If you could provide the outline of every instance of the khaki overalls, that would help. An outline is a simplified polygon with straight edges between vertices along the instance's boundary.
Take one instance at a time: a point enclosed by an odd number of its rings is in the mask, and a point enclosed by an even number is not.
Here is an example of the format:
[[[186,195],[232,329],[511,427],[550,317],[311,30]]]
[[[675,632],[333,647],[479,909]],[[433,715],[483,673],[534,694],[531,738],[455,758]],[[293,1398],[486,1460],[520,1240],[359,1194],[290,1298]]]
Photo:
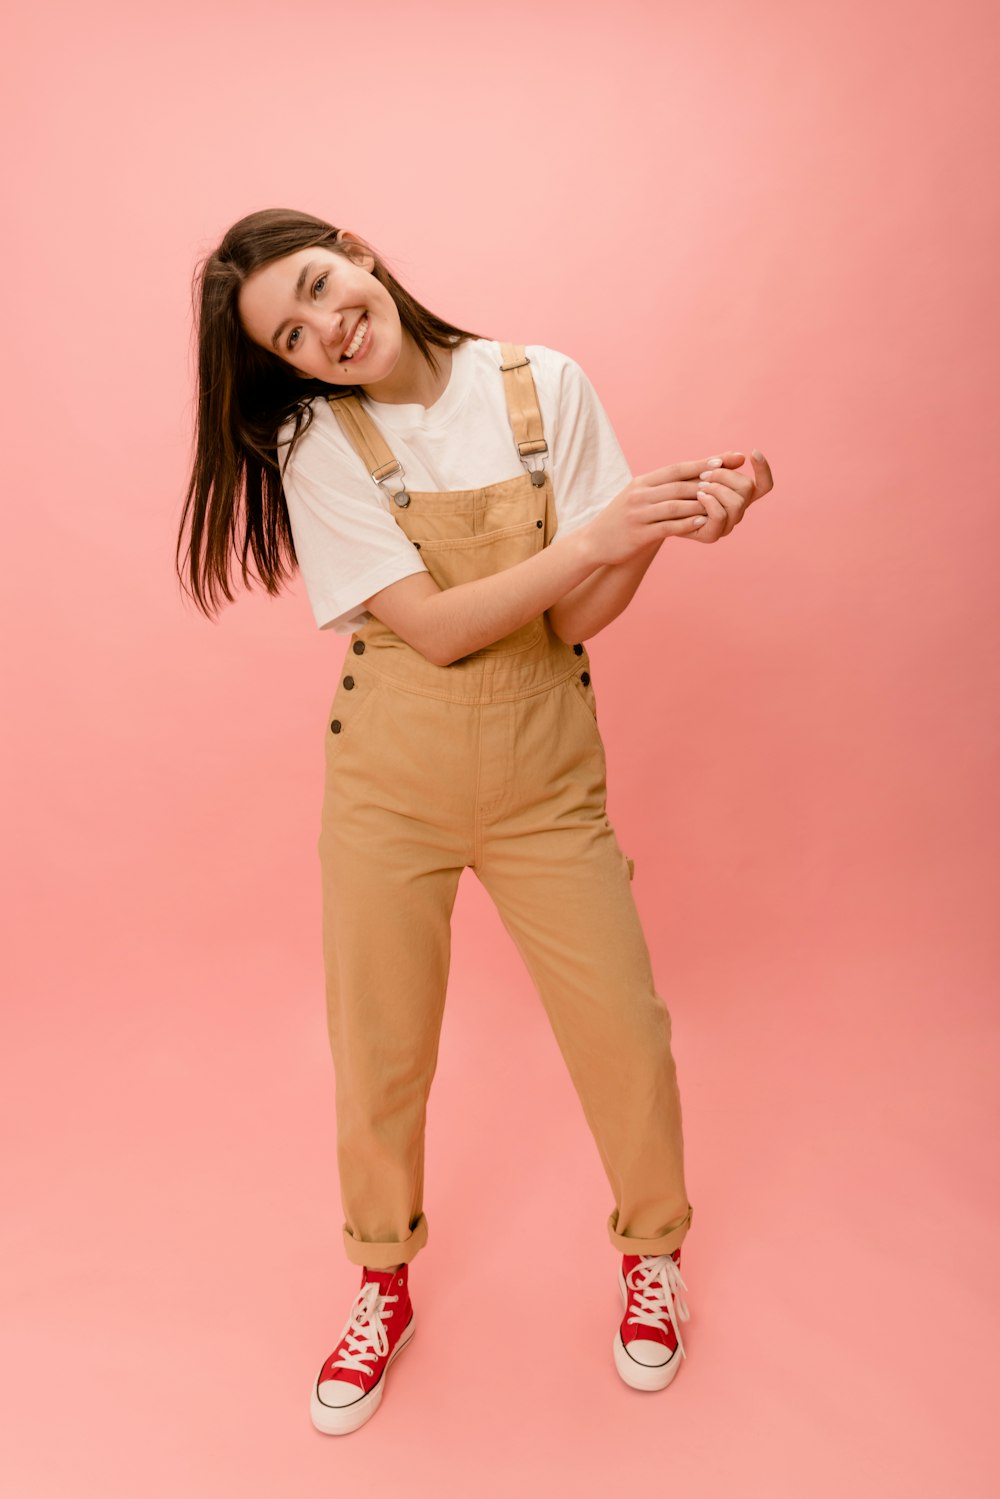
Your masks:
[[[347,1259],[376,1269],[411,1261],[428,1240],[423,1204],[425,1111],[437,1060],[450,957],[450,921],[461,871],[470,865],[496,905],[541,997],[615,1196],[606,1229],[619,1252],[659,1255],[681,1245],[693,1217],[683,1176],[682,1118],[667,1006],[657,991],[631,885],[633,870],[606,815],[606,764],[587,652],[558,638],[544,613],[503,638],[442,668],[430,662],[374,617],[353,634],[325,729],[325,777],[319,842],[328,1025],[335,1072],[337,1146]],[[375,480],[395,479],[392,513],[441,589],[494,574],[535,555],[553,536],[556,520],[550,475],[540,467],[483,488],[445,492],[402,491],[402,469],[354,393],[329,399],[337,418]],[[547,454],[533,377],[522,346],[502,343],[502,379],[519,456]]]

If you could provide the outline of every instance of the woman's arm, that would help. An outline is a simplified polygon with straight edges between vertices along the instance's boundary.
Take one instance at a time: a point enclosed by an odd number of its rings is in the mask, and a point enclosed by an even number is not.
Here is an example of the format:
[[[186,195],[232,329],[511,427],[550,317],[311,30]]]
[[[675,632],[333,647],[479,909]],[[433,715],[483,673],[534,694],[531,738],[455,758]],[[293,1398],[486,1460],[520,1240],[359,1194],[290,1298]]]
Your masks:
[[[488,577],[440,589],[427,571],[398,580],[364,601],[364,607],[434,664],[445,666],[498,640],[538,616],[602,565],[591,526],[582,526],[557,548],[547,547],[534,556]]]
[[[547,610],[548,617],[556,633],[567,643],[582,642],[595,636],[627,607],[663,542],[664,537],[623,562],[603,565]]]
[[[447,665],[494,642],[565,600],[598,571],[604,576],[603,585],[578,610],[561,618],[561,630],[595,629],[594,620],[605,622],[623,609],[664,538],[690,534],[707,520],[700,503],[687,495],[692,484],[683,482],[684,465],[674,465],[634,479],[597,517],[579,527],[558,546],[548,546],[534,556],[487,577],[441,589],[427,571],[405,577],[365,599],[364,607],[434,664]],[[582,635],[562,635],[567,642],[578,643]],[[645,540],[655,525],[656,543]]]
[[[700,467],[700,462],[668,466],[634,478],[599,514],[572,532],[557,546],[547,546],[535,555],[487,577],[441,589],[427,571],[402,578],[364,600],[365,608],[434,664],[446,666],[498,640],[561,602],[600,569],[607,581],[594,595],[593,618],[610,619],[625,606],[663,539],[673,535],[687,535],[708,522],[701,503],[690,492],[696,487],[686,474]],[[563,629],[595,628],[581,607],[561,620]]]

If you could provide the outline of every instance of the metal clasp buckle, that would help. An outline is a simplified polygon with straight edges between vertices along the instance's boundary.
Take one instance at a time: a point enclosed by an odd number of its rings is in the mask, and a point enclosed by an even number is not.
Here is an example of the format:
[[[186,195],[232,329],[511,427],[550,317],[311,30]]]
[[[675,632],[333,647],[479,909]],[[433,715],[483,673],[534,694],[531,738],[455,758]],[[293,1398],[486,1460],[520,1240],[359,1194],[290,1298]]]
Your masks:
[[[396,491],[386,491],[399,508],[406,508],[410,503],[410,496],[405,487],[405,482],[403,487]],[[391,473],[375,481],[380,487],[384,485],[389,477],[397,477],[404,478],[404,471],[401,464],[396,459],[396,469]]]
[[[545,454],[540,453],[522,456],[521,460],[531,477],[531,481],[534,487],[538,488],[543,486],[545,481],[544,466]],[[537,466],[532,466],[532,460],[537,460]]]

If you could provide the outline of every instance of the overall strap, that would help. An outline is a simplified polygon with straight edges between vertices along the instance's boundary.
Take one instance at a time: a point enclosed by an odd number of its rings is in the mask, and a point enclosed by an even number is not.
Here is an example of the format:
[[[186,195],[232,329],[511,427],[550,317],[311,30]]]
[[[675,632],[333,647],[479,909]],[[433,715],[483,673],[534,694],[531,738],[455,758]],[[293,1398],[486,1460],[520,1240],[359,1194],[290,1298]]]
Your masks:
[[[502,372],[509,417],[520,457],[531,474],[532,482],[537,488],[544,484],[543,459],[539,459],[539,466],[534,468],[527,462],[528,456],[548,453],[535,383],[530,368],[530,361],[523,346],[503,341],[500,345]]]
[[[355,449],[376,483],[381,484],[387,476],[397,471],[402,474],[401,466],[394,456],[381,432],[376,426],[356,394],[351,393],[343,396],[328,395],[327,399],[345,434]]]

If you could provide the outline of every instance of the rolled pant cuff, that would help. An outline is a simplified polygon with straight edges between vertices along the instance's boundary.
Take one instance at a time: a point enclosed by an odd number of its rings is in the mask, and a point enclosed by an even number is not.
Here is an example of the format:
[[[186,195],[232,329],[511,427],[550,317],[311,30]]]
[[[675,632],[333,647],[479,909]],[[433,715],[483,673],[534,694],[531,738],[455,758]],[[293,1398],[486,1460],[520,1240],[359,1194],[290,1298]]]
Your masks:
[[[407,1237],[401,1241],[367,1241],[359,1239],[352,1234],[347,1224],[343,1224],[343,1236],[345,1252],[350,1263],[377,1269],[382,1269],[402,1263],[409,1263],[426,1243],[428,1238],[428,1228],[426,1216],[421,1212]]]
[[[623,1254],[654,1255],[671,1253],[681,1245],[690,1227],[694,1208],[689,1204],[687,1214],[664,1233],[656,1237],[642,1238],[620,1234],[616,1227],[618,1212],[615,1208],[609,1216],[607,1223],[609,1239],[613,1246]]]

